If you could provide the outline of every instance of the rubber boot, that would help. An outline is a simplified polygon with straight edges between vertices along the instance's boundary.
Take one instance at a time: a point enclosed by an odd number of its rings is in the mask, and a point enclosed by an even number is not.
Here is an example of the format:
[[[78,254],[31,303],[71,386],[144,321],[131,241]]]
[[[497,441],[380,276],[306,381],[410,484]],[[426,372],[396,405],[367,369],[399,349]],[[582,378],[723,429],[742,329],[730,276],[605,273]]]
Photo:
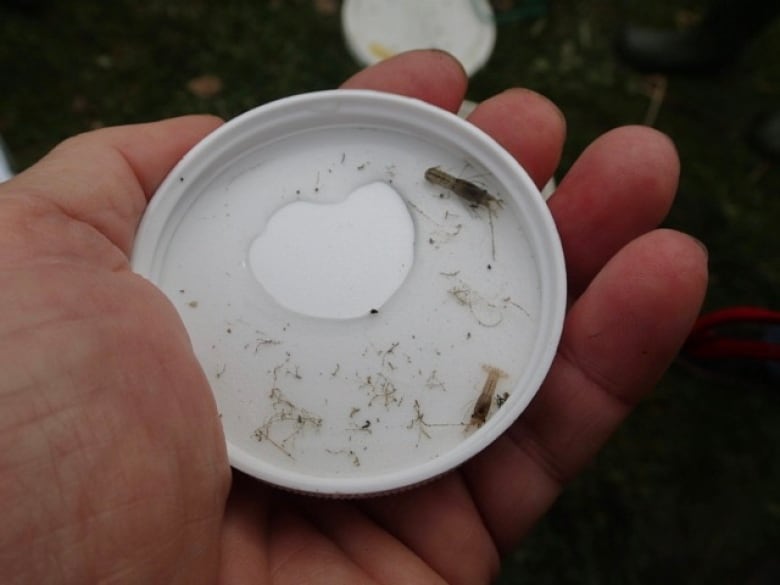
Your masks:
[[[679,31],[627,26],[619,33],[616,45],[617,54],[632,68],[644,73],[668,73],[705,74],[719,71],[737,59],[745,48],[780,12],[780,0],[715,0],[701,22],[693,28]]]

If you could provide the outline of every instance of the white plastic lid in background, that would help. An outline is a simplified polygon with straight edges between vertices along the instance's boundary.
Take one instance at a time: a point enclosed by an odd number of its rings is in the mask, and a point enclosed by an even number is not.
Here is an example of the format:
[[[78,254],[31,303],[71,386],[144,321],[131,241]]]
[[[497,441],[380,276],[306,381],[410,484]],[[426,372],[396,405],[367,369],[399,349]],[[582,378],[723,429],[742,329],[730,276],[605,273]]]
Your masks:
[[[137,234],[133,257],[134,269],[151,280],[172,300],[182,317],[217,401],[233,467],[286,489],[326,495],[351,496],[385,493],[418,484],[452,469],[490,444],[518,418],[543,382],[556,350],[564,317],[566,285],[562,252],[553,221],[538,190],[517,162],[487,135],[454,115],[415,99],[370,91],[338,90],[295,96],[262,106],[230,121],[193,148],[170,173],[150,203]],[[481,200],[490,207],[473,206],[446,187],[426,181],[425,171],[433,167],[485,189]]]
[[[472,75],[486,63],[492,53],[495,44],[496,32],[492,8],[487,0],[344,0],[342,7],[342,26],[348,47],[359,63],[368,66],[398,53],[413,49],[436,48],[449,52],[461,62],[468,75]]]
[[[6,147],[1,137],[0,138],[0,183],[10,179],[15,175],[11,167],[10,156]]]

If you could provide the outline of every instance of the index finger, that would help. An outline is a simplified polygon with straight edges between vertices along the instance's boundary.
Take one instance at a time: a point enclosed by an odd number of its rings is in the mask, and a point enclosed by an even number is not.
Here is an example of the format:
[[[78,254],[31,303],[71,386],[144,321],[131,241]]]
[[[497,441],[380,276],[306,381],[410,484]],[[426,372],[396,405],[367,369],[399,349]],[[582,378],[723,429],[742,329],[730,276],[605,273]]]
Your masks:
[[[387,92],[419,99],[453,112],[458,110],[465,94],[468,79],[460,63],[445,52],[434,50],[418,50],[399,54],[359,72],[341,84],[341,89],[367,89]]]

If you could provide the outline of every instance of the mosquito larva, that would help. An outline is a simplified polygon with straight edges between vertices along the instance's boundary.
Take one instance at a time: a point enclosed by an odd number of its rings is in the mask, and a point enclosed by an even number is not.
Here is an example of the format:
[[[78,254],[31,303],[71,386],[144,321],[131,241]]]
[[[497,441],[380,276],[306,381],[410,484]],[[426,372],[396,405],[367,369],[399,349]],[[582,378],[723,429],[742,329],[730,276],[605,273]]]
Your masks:
[[[491,210],[493,206],[502,207],[502,201],[489,193],[487,190],[471,182],[454,176],[442,170],[438,167],[431,167],[426,170],[424,176],[430,182],[448,189],[467,202],[470,206],[475,207],[481,206]]]
[[[499,379],[506,376],[505,372],[493,366],[482,366],[487,373],[487,377],[480,394],[475,404],[471,417],[470,426],[481,427],[485,422],[489,413],[497,385]]]

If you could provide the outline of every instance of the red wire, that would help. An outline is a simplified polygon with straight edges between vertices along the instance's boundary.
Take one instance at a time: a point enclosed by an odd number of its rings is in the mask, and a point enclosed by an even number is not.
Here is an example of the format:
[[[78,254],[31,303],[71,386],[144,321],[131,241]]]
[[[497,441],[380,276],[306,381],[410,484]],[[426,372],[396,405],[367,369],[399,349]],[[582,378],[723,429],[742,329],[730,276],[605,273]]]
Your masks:
[[[749,339],[732,337],[719,332],[717,328],[728,325],[744,323],[780,327],[780,312],[757,307],[748,307],[738,306],[718,310],[702,315],[695,324],[683,349],[685,355],[692,358],[719,359],[730,358],[743,358],[755,360],[780,360],[780,344],[767,339]]]

